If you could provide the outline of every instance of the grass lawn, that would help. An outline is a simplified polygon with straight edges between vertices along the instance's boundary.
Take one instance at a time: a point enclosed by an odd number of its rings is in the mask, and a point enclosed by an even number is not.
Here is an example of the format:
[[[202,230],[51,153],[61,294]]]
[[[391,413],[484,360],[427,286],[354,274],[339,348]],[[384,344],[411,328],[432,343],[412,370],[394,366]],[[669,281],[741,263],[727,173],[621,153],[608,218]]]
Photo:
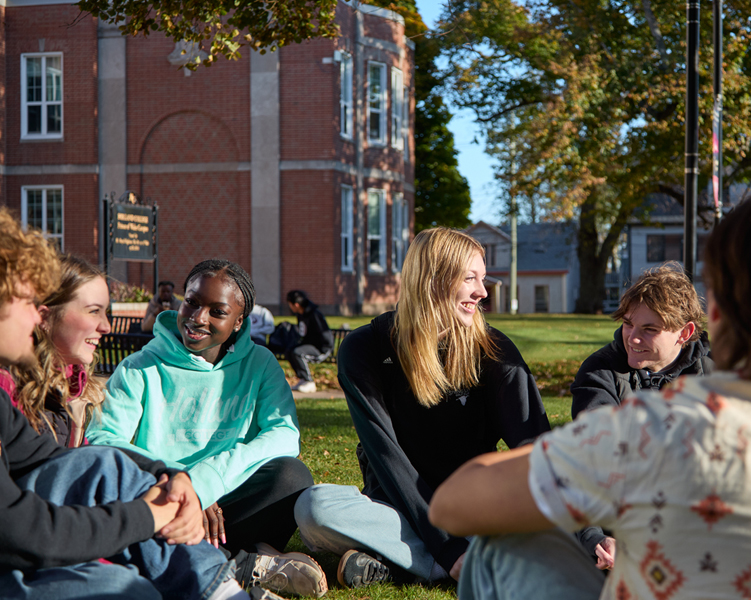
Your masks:
[[[558,426],[569,421],[571,399],[568,388],[581,362],[591,353],[612,339],[615,324],[608,318],[600,316],[544,315],[494,316],[489,314],[488,320],[491,325],[507,334],[518,347],[536,378],[552,427]],[[361,486],[362,481],[355,453],[358,439],[344,399],[299,400],[297,405],[302,434],[301,458],[309,467],[316,483],[330,483]],[[400,586],[385,584],[350,590],[340,588],[336,580],[336,570],[339,558],[329,553],[314,553],[314,557],[326,572],[330,589],[326,597],[332,600],[391,600],[417,598],[429,600],[455,600],[455,586],[450,584],[435,586],[412,585]],[[337,388],[335,365],[315,365],[314,374],[319,387]],[[370,321],[371,317],[328,317],[330,327],[340,327],[345,322],[353,329]],[[286,550],[309,552],[296,533]],[[289,363],[281,361],[290,376]],[[502,441],[498,449],[506,449]]]

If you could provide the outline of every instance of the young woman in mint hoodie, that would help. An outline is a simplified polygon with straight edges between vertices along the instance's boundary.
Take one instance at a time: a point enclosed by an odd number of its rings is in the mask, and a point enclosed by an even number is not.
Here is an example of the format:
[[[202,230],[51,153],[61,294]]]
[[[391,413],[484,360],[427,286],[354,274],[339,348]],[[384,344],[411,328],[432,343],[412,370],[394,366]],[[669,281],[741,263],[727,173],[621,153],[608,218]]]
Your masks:
[[[185,298],[179,310],[160,313],[154,328],[155,338],[143,350],[124,359],[108,382],[100,419],[94,419],[86,432],[91,443],[129,448],[187,471],[202,505],[207,540],[219,547],[219,543],[240,562],[238,578],[286,592],[321,596],[326,590],[325,576],[316,563],[304,554],[281,555],[273,549],[284,547],[296,528],[292,509],[299,494],[314,483],[306,466],[298,460],[300,435],[293,398],[281,368],[271,352],[251,342],[248,317],[256,297],[249,275],[239,265],[223,260],[207,260],[195,266],[185,281]],[[243,551],[255,546],[255,552],[248,555]]]

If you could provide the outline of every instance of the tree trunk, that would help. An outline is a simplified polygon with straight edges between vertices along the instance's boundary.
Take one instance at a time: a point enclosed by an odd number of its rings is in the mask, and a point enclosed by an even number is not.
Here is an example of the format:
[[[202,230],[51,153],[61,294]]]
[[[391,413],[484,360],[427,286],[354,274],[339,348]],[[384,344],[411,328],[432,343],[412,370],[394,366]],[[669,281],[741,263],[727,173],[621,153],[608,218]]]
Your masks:
[[[579,297],[576,302],[575,313],[592,314],[601,314],[606,293],[605,286],[605,278],[608,259],[614,251],[627,220],[633,209],[622,204],[615,219],[601,243],[597,227],[597,192],[593,191],[581,206],[579,223],[577,255],[579,260],[580,278]]]
[[[605,295],[605,270],[606,262],[601,259],[596,221],[596,210],[594,198],[591,196],[581,205],[577,254],[579,260],[580,278],[579,296],[576,302],[575,313],[598,314],[602,312]]]

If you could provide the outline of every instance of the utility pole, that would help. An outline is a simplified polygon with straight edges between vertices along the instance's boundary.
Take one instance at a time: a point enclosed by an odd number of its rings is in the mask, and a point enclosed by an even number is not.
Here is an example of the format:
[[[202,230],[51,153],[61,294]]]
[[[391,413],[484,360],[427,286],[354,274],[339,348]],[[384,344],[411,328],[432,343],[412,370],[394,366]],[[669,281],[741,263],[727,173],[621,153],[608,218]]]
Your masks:
[[[722,131],[723,109],[722,79],[723,71],[723,5],[722,0],[713,0],[713,30],[714,64],[713,82],[714,102],[712,123],[713,127],[712,147],[713,153],[713,188],[715,219],[716,226],[722,217],[723,163],[723,140]]]
[[[511,248],[509,282],[510,314],[515,315],[518,311],[517,284],[517,265],[518,261],[517,244],[517,208],[516,197],[512,195],[510,201],[510,218],[511,240]]]
[[[699,88],[698,71],[700,0],[688,0],[687,6],[686,100],[685,161],[684,234],[684,267],[687,275],[693,282],[695,273],[696,261],[696,228],[697,206],[698,164],[698,96]]]

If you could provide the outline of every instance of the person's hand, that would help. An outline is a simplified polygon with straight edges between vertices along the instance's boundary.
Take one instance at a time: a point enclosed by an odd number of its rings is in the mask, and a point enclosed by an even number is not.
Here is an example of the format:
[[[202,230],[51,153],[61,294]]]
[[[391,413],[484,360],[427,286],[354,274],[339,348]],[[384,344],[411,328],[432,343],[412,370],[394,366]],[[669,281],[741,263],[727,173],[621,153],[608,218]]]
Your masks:
[[[224,524],[224,519],[221,508],[215,503],[203,511],[203,522],[204,536],[206,540],[217,548],[219,545],[219,540],[226,545],[226,540]]]
[[[179,503],[169,501],[166,487],[168,480],[168,476],[164,473],[155,485],[148,490],[140,499],[144,500],[151,511],[154,521],[154,533],[157,533],[174,519],[180,507]]]
[[[616,552],[616,540],[611,537],[606,537],[602,542],[595,547],[595,553],[598,557],[596,565],[598,569],[603,570],[611,569],[614,565],[614,561]]]
[[[198,543],[204,538],[203,515],[200,502],[194,490],[189,475],[181,472],[176,475],[165,484],[168,502],[176,502],[180,505],[175,518],[159,531],[159,536],[166,539],[168,544],[182,544],[193,545]]]
[[[450,576],[458,582],[466,553],[463,553],[455,562],[451,569],[449,573]]]

